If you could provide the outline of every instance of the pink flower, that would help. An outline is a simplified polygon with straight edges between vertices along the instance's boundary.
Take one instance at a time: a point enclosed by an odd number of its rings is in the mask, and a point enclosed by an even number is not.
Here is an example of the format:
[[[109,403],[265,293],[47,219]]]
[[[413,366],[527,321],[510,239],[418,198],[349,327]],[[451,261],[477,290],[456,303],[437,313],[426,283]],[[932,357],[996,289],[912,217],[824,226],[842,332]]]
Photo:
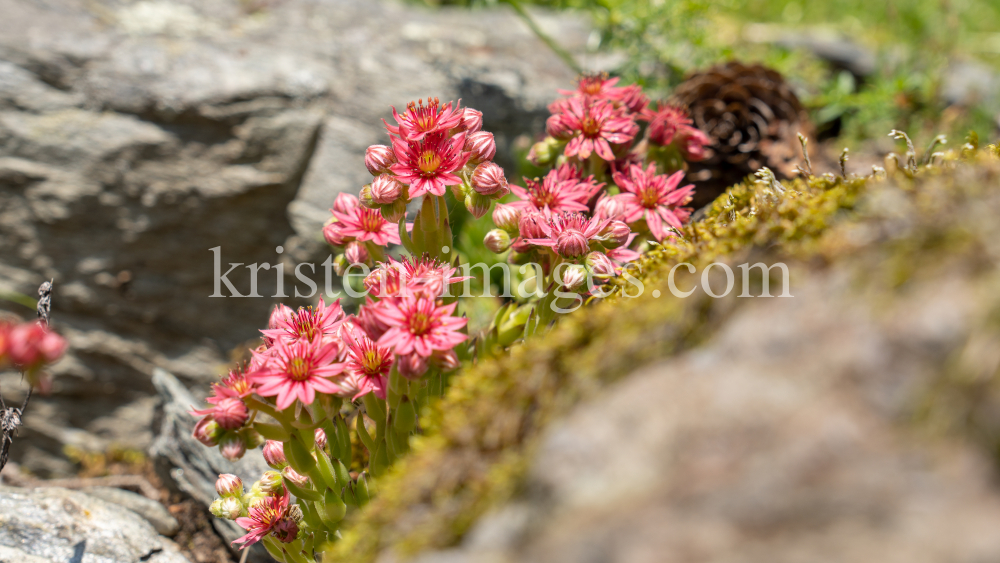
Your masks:
[[[630,224],[644,218],[651,233],[659,242],[672,235],[670,228],[680,228],[691,214],[691,209],[680,207],[691,200],[694,185],[677,188],[683,176],[683,171],[679,171],[669,176],[656,174],[655,164],[650,164],[646,171],[635,165],[631,166],[623,173],[616,173],[613,180],[623,191],[622,197],[628,207],[623,219]]]
[[[334,363],[339,351],[337,342],[323,343],[319,337],[312,341],[299,340],[292,342],[279,341],[271,350],[266,362],[260,369],[247,376],[258,385],[257,394],[266,397],[276,396],[276,405],[279,410],[287,409],[297,399],[307,406],[315,401],[315,392],[333,394],[338,392],[339,388],[330,378],[338,375],[344,371],[344,363]]]
[[[220,427],[226,430],[236,430],[243,426],[249,416],[248,411],[244,403],[240,398],[232,397],[226,397],[222,398],[217,398],[214,405],[207,409],[190,411],[190,414],[197,416],[209,416],[217,422]]]
[[[437,306],[434,300],[423,297],[404,297],[389,304],[378,313],[390,328],[379,340],[379,345],[394,347],[396,354],[405,355],[414,352],[424,357],[430,357],[435,350],[449,350],[467,339],[466,335],[456,331],[466,325],[468,319],[451,316],[458,303]]]
[[[430,193],[439,196],[444,195],[447,186],[461,184],[462,180],[452,172],[464,167],[471,154],[463,151],[466,133],[462,132],[449,139],[444,133],[429,134],[420,141],[406,141],[394,138],[392,143],[399,162],[390,168],[397,176],[398,180],[410,186],[409,197],[415,198],[426,193]]]
[[[373,294],[381,298],[389,297],[418,296],[437,298],[444,293],[445,287],[471,278],[471,276],[461,277],[454,276],[456,268],[425,255],[418,258],[404,257],[399,260],[389,257],[387,262],[378,264],[380,266],[365,278],[364,284]]]
[[[557,90],[560,94],[570,96],[600,98],[611,100],[616,99],[620,96],[622,88],[614,86],[621,80],[617,77],[613,78],[609,78],[607,73],[593,73],[582,75],[577,79],[577,90]]]
[[[615,157],[610,144],[622,144],[631,142],[638,131],[637,124],[620,109],[616,109],[610,101],[599,99],[590,101],[583,98],[572,98],[566,102],[563,113],[569,119],[569,124],[576,133],[566,146],[565,153],[566,157],[576,156],[583,161],[594,152],[601,158],[608,161],[614,161]]]
[[[386,123],[386,128],[391,134],[396,135],[407,141],[420,141],[427,135],[437,132],[446,132],[450,129],[461,124],[465,113],[458,107],[453,108],[453,103],[449,102],[442,107],[438,98],[428,98],[427,106],[423,105],[422,98],[419,103],[410,102],[407,106],[407,110],[402,116],[393,108],[393,116],[399,126],[391,126]]]
[[[645,110],[649,102],[649,98],[644,94],[642,88],[637,84],[634,84],[618,89],[617,96],[612,98],[622,106],[626,108],[630,113],[639,114]]]
[[[347,368],[353,377],[352,384],[358,389],[351,399],[355,400],[370,392],[374,392],[377,397],[384,399],[389,374],[394,358],[391,351],[387,348],[378,345],[365,335],[346,331],[345,340],[348,346]]]
[[[706,146],[711,145],[712,141],[705,133],[698,129],[692,127],[682,131],[679,135],[680,148],[683,158],[688,161],[697,162],[705,159],[706,155]]]
[[[248,533],[234,541],[233,545],[240,544],[241,549],[260,541],[263,537],[275,530],[282,521],[287,517],[289,505],[289,497],[287,490],[282,497],[264,497],[253,503],[249,509],[247,517],[236,518],[236,523]]]
[[[692,136],[693,141],[702,145],[710,144],[708,137],[692,126],[692,122],[687,111],[683,108],[659,102],[656,111],[648,108],[641,113],[641,118],[650,122],[648,132],[650,141],[663,146],[670,145],[677,138]]]
[[[567,211],[588,211],[588,201],[603,188],[604,184],[596,184],[591,176],[582,181],[573,176],[574,170],[571,166],[564,166],[549,171],[541,182],[524,178],[526,188],[510,184],[510,189],[521,201],[510,202],[510,206],[523,209],[532,208],[541,210],[545,209],[557,213]]]
[[[51,363],[61,357],[67,347],[65,339],[37,322],[27,322],[7,328],[6,335],[0,335],[0,341],[6,341],[6,355],[10,362],[25,370],[39,367],[43,364]]]
[[[384,246],[390,243],[395,244],[400,244],[400,240],[397,226],[386,221],[379,210],[365,207],[359,205],[346,213],[342,213],[334,209],[330,209],[334,220],[324,227],[323,233],[328,242],[336,246],[343,246],[350,242],[357,241],[371,241],[380,246]]]
[[[571,259],[581,257],[590,251],[590,241],[600,242],[599,236],[608,224],[608,220],[597,217],[588,219],[584,214],[566,212],[549,217],[547,221],[537,224],[546,238],[531,238],[526,241],[532,245],[551,247],[560,256]]]
[[[614,249],[608,250],[604,253],[612,260],[620,264],[631,262],[638,260],[641,256],[639,252],[629,249],[629,247],[634,239],[637,235],[637,233],[633,233],[629,237],[624,245]],[[615,271],[620,275],[621,267],[616,267]]]
[[[269,338],[273,341],[283,341],[289,343],[300,341],[310,342],[318,337],[325,342],[335,340],[337,331],[346,318],[338,300],[327,305],[321,297],[316,307],[301,307],[294,313],[288,306],[280,310],[281,314],[273,314],[269,324],[270,328],[261,331],[265,338]],[[276,308],[275,313],[280,309]]]

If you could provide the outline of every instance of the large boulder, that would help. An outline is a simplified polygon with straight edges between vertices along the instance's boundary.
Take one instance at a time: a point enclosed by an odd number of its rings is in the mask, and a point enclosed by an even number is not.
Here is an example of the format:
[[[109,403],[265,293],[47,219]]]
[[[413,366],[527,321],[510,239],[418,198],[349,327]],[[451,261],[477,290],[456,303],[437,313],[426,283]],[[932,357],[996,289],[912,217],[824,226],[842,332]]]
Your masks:
[[[70,352],[56,367],[53,395],[33,401],[12,458],[40,474],[61,474],[73,469],[59,457],[66,444],[87,451],[114,445],[143,448],[151,442],[152,368],[167,368],[187,385],[204,384],[218,376],[232,349],[255,337],[275,300],[277,271],[259,270],[258,298],[215,298],[213,248],[219,247],[223,273],[230,264],[285,264],[287,301],[294,301],[292,268],[300,259],[320,263],[328,254],[318,232],[337,191],[357,190],[369,176],[363,164],[364,147],[386,139],[379,119],[416,98],[459,99],[484,111],[487,128],[497,131],[501,163],[512,165],[511,147],[516,133],[542,130],[546,103],[574,76],[508,9],[432,11],[411,5],[361,0],[246,2],[238,0],[168,1],[0,0],[0,275],[0,291],[31,295],[43,279],[55,279],[53,325],[70,339]],[[571,49],[580,51],[589,31],[578,21],[539,15],[539,24]],[[240,266],[228,277],[241,295],[250,293],[250,271]],[[8,400],[18,401],[19,374],[7,373],[0,382]]]
[[[151,525],[131,511],[80,492],[57,488],[22,489],[0,486],[0,561],[15,563],[63,563],[68,561],[92,563],[188,563],[175,544],[157,534]]]

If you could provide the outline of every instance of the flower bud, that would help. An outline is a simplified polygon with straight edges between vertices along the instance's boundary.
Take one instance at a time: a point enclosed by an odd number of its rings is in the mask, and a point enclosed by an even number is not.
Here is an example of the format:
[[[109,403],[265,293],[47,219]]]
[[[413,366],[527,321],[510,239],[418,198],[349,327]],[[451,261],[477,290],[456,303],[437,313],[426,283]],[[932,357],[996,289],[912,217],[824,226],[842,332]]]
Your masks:
[[[522,238],[531,239],[544,238],[545,234],[541,227],[546,221],[545,216],[541,213],[536,211],[523,212],[519,220],[519,231]]]
[[[602,279],[614,277],[615,273],[615,268],[613,263],[603,252],[592,252],[587,255],[585,263],[595,277]]]
[[[559,147],[560,141],[552,137],[547,137],[546,139],[533,145],[529,151],[526,159],[537,166],[546,166],[552,163],[559,155],[561,151]]]
[[[381,206],[381,212],[383,217],[387,222],[395,224],[405,215],[406,209],[406,198],[400,197],[390,204]]]
[[[343,228],[342,224],[336,221],[332,221],[324,226],[323,231],[324,238],[330,245],[337,246],[343,246],[353,238],[343,234],[342,230]]]
[[[299,528],[295,521],[289,518],[286,518],[279,521],[274,527],[270,534],[283,543],[289,543],[295,540],[298,534]]]
[[[340,192],[336,197],[332,208],[333,210],[343,214],[348,214],[359,206],[360,203],[357,197],[346,192]]]
[[[492,216],[494,224],[499,228],[516,235],[518,231],[518,221],[522,212],[521,209],[507,204],[498,203],[494,208]]]
[[[238,476],[231,474],[220,474],[215,485],[216,490],[220,497],[241,497],[243,494],[243,482]]]
[[[705,133],[697,129],[692,128],[687,130],[681,135],[680,146],[681,153],[684,159],[690,162],[697,162],[705,159],[706,155],[706,145],[712,145],[712,140]]]
[[[365,162],[366,166],[371,174],[375,176],[388,172],[390,167],[397,162],[396,158],[393,151],[390,147],[383,145],[372,145],[366,149]]]
[[[476,164],[490,161],[494,158],[496,151],[496,145],[494,137],[492,133],[484,131],[478,131],[467,136],[465,140],[464,150],[471,153],[469,163]]]
[[[603,196],[597,203],[595,207],[595,216],[610,219],[617,219],[626,213],[626,205],[622,198],[615,196]]]
[[[281,477],[290,481],[296,485],[304,488],[308,486],[310,481],[308,477],[300,474],[289,466],[287,466],[281,470]]]
[[[408,379],[413,380],[417,379],[427,372],[428,366],[427,358],[423,357],[415,353],[399,357],[397,367],[399,374]]]
[[[586,236],[576,230],[568,230],[559,234],[555,246],[556,251],[560,256],[570,258],[580,257],[589,252],[589,242]]]
[[[471,178],[471,183],[474,190],[479,194],[484,195],[501,197],[497,194],[508,190],[507,183],[503,169],[493,162],[484,162],[476,167]]]
[[[491,252],[499,254],[506,251],[511,245],[511,237],[507,232],[501,229],[493,229],[487,233],[484,239],[484,244]]]
[[[230,461],[235,461],[243,457],[246,452],[246,445],[242,437],[235,433],[230,432],[219,442],[219,451],[223,457]]]
[[[344,254],[338,254],[334,259],[333,264],[335,272],[339,276],[343,276],[346,272],[348,268],[351,264],[348,260]]]
[[[615,220],[610,222],[608,226],[603,230],[601,234],[603,241],[602,245],[606,248],[611,249],[617,248],[627,243],[632,231],[625,222]]]
[[[200,420],[194,428],[192,433],[193,437],[206,446],[211,447],[218,445],[219,441],[226,432],[223,430],[210,414]]]
[[[386,174],[381,174],[372,182],[370,191],[373,203],[383,205],[392,203],[400,197],[403,191],[404,185],[393,176]]]
[[[571,122],[567,116],[563,114],[558,113],[550,116],[546,122],[546,132],[550,137],[561,140],[567,140],[573,137],[575,132]]]
[[[212,410],[212,414],[215,420],[221,428],[228,430],[235,430],[243,426],[249,416],[248,410],[241,399],[234,397],[227,397],[218,401]]]
[[[227,497],[214,500],[210,506],[210,512],[216,517],[229,520],[234,520],[240,516],[243,510],[243,506],[239,499],[234,497]]]
[[[327,438],[325,432],[322,428],[316,428],[314,432],[314,438],[316,446],[320,449],[326,449],[327,445]]]
[[[459,126],[468,133],[474,133],[480,131],[483,125],[483,114],[479,111],[468,107],[463,109],[463,116]]]
[[[584,267],[576,264],[572,264],[564,269],[562,277],[562,284],[565,289],[573,290],[583,286],[587,278],[587,272]]]
[[[455,350],[448,350],[444,351],[440,350],[436,350],[431,357],[431,359],[434,365],[443,372],[449,372],[459,368],[461,364]]]
[[[369,264],[371,259],[367,248],[362,242],[355,241],[347,244],[345,248],[344,257],[349,264]]]
[[[359,195],[359,201],[362,206],[371,209],[377,207],[373,200],[372,193],[372,184],[365,184],[361,189]]]
[[[267,440],[264,445],[263,450],[263,456],[266,463],[275,470],[280,470],[287,466],[287,461],[284,454],[282,442],[272,440]]]
[[[465,197],[465,206],[476,219],[483,217],[489,211],[492,201],[488,196],[480,194],[476,192],[472,192]]]
[[[240,433],[246,445],[247,449],[251,450],[260,447],[265,441],[264,437],[251,427],[246,427],[240,430]]]
[[[282,494],[283,488],[283,481],[282,474],[280,474],[276,471],[265,471],[262,475],[258,482],[255,484],[257,489],[261,492],[267,495],[278,495]]]

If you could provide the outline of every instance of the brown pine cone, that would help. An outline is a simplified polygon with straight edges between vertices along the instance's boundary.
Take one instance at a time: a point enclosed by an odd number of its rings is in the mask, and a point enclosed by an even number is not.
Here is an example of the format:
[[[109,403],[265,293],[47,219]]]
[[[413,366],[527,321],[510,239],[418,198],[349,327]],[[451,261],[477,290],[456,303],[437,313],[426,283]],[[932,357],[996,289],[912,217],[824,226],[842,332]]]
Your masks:
[[[802,160],[798,132],[811,137],[812,128],[806,111],[790,87],[778,72],[758,64],[749,66],[733,61],[691,75],[675,89],[673,102],[688,108],[694,125],[713,139],[704,161],[691,164],[688,176],[696,185],[694,206],[700,207],[709,203],[728,188],[765,166],[771,169],[780,180],[796,176],[795,167]]]

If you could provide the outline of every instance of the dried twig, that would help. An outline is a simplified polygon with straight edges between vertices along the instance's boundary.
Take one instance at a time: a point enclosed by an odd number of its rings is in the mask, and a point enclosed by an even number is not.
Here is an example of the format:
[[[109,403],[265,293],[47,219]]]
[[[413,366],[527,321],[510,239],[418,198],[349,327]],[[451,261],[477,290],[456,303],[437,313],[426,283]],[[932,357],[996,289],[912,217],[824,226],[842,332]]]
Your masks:
[[[30,385],[21,406],[8,408],[0,395],[0,433],[2,433],[0,448],[0,472],[7,463],[10,448],[22,422],[22,417],[32,394],[32,388]],[[52,281],[47,281],[42,283],[38,290],[39,298],[36,308],[39,322],[43,327],[48,327],[51,307]]]
[[[805,165],[805,169],[799,168],[799,170],[806,173],[809,177],[813,177],[813,172],[807,146],[808,142],[808,138],[801,133],[798,133],[798,138],[800,142]]]

